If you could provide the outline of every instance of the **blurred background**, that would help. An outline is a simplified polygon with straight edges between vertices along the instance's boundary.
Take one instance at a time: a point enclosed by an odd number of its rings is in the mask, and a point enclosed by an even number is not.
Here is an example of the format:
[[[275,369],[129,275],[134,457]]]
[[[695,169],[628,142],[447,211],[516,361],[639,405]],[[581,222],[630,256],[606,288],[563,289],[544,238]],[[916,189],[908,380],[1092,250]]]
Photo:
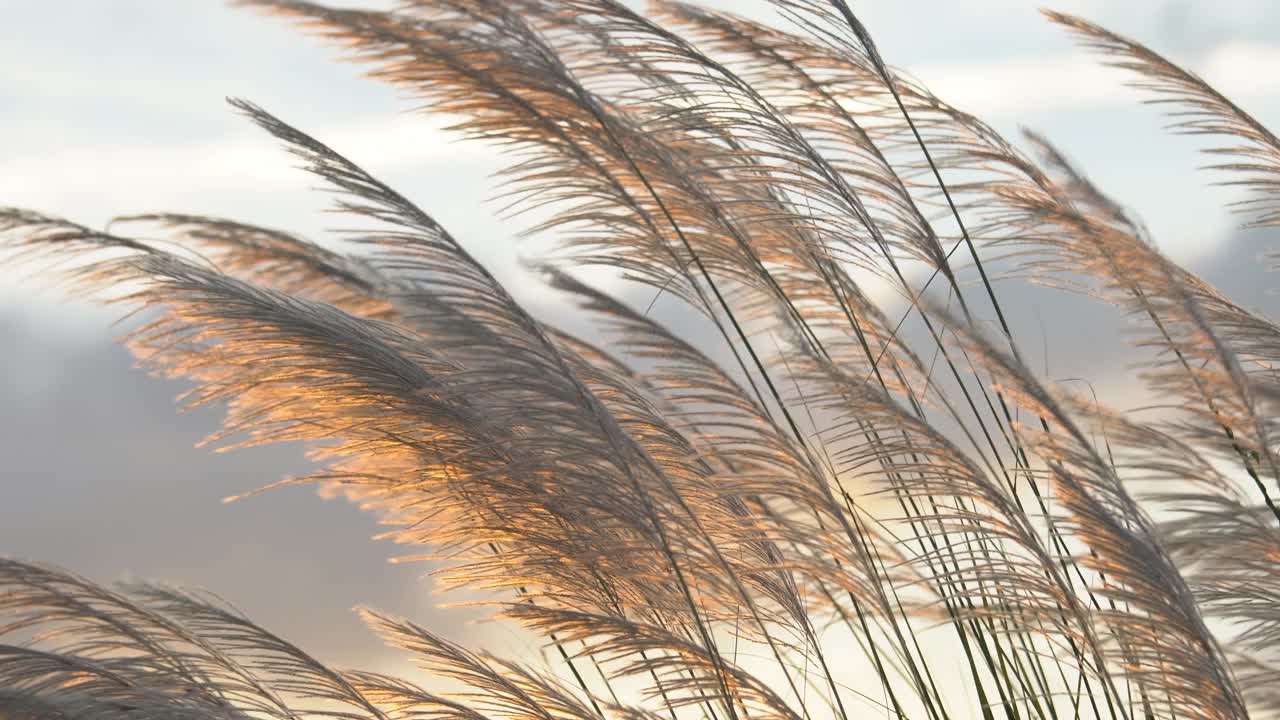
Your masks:
[[[211,0],[0,0],[0,204],[26,207],[98,227],[117,214],[165,210],[225,216],[320,237],[334,218],[322,212],[327,200],[271,141],[224,105],[225,96],[245,97],[334,146],[433,213],[523,298],[546,302],[519,269],[515,224],[496,221],[491,176],[503,159],[485,147],[454,142],[435,119],[410,114],[411,104],[289,25]],[[178,414],[174,399],[184,386],[133,370],[128,353],[115,344],[117,311],[74,300],[20,268],[1,267],[0,280],[0,553],[54,563],[96,579],[145,578],[213,589],[267,626],[331,661],[379,671],[396,662],[347,610],[359,602],[411,617],[452,637],[493,645],[520,641],[495,625],[475,626],[476,611],[437,608],[427,564],[388,564],[401,549],[369,538],[379,531],[373,519],[340,501],[325,501],[308,488],[287,488],[229,505],[220,500],[308,468],[297,448],[276,447],[217,454],[194,446],[219,423],[216,409]],[[1237,196],[1200,171],[1195,139],[1165,135],[1159,114],[1042,18],[1027,0],[918,1],[862,0],[854,4],[888,60],[920,78],[938,95],[1012,135],[1025,125],[1050,137],[1099,184],[1146,220],[1159,246],[1251,307],[1273,306],[1261,257],[1271,238],[1241,231],[1224,206]],[[1143,42],[1196,71],[1265,122],[1280,120],[1280,4],[1270,0],[1133,0],[1064,0],[1054,8],[1077,13]],[[1046,324],[1055,328],[1038,355],[1054,378],[1088,374],[1097,383],[1124,386],[1121,343],[1099,341],[1122,330],[1120,320],[1101,318],[1099,306],[1064,300],[1021,306],[1017,320],[1039,339]],[[767,19],[773,15],[763,3],[723,0],[707,4]]]

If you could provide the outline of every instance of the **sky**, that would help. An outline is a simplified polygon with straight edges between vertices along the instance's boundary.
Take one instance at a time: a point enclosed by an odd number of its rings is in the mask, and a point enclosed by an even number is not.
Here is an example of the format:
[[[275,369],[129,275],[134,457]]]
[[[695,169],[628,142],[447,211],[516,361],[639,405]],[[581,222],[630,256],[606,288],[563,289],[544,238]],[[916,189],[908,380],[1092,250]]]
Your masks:
[[[280,22],[209,0],[0,0],[0,201],[99,226],[120,213],[175,211],[222,215],[319,237],[333,221],[321,212],[327,202],[270,139],[225,105],[225,96],[245,97],[328,142],[431,211],[521,295],[536,298],[539,292],[519,273],[516,226],[496,220],[491,175],[503,161],[488,148],[457,143],[392,90],[360,76],[359,67],[334,61],[337,53]],[[219,499],[307,469],[297,448],[270,448],[216,455],[194,444],[218,425],[217,411],[177,414],[174,398],[183,386],[132,370],[127,353],[112,343],[116,311],[97,309],[11,267],[0,272],[0,553],[53,562],[98,579],[147,578],[212,588],[279,633],[298,639],[325,658],[378,670],[396,663],[346,610],[364,602],[412,617],[450,635],[499,644],[522,642],[499,627],[471,625],[475,612],[441,609],[425,565],[386,563],[402,549],[368,539],[379,530],[369,516],[303,488],[286,489],[227,506]],[[853,3],[889,61],[921,79],[941,97],[1012,134],[1025,125],[1050,137],[1101,185],[1144,217],[1165,252],[1243,293],[1248,303],[1273,304],[1258,261],[1266,239],[1234,231],[1239,219],[1222,210],[1233,191],[1211,186],[1194,139],[1164,135],[1160,115],[1040,17],[1034,3],[1017,0],[865,0]],[[1280,7],[1270,0],[1133,0],[1074,0],[1055,5],[1137,38],[1204,76],[1265,122],[1280,117]],[[1051,324],[1086,338],[1098,325],[1069,300],[1025,311],[1022,322]],[[1103,361],[1055,334],[1054,357],[1065,373]],[[707,4],[769,18],[763,4],[724,1]]]

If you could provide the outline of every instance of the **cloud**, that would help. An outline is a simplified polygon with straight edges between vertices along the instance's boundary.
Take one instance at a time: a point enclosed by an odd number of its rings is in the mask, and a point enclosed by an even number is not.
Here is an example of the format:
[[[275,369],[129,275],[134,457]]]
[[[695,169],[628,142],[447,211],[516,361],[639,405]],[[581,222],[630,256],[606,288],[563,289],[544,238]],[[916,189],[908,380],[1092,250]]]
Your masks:
[[[1226,95],[1240,101],[1256,101],[1274,98],[1280,94],[1280,75],[1270,70],[1280,67],[1280,47],[1250,42],[1232,41],[1215,46],[1198,64],[1200,75]]]
[[[1140,93],[1124,84],[1135,79],[1133,74],[1104,65],[1100,56],[1081,51],[1055,55],[1032,55],[981,63],[954,63],[920,66],[911,72],[945,101],[981,116],[1000,116],[1023,118],[1035,113],[1090,110],[1133,104],[1141,99]],[[1212,47],[1197,61],[1184,63],[1185,67],[1197,72],[1223,93],[1241,102],[1263,102],[1280,97],[1280,75],[1259,70],[1280,65],[1280,48],[1250,42],[1228,42]]]
[[[928,87],[948,102],[978,115],[1005,115],[1024,116],[1029,113],[1092,108],[1118,103],[1125,98],[1126,92],[1120,83],[1122,75],[1114,70],[1103,66],[1085,53],[1075,52],[1067,55],[1049,56],[1030,56],[984,63],[931,65],[918,68],[913,73]]]
[[[305,174],[298,171],[268,136],[239,134],[205,143],[180,145],[134,144],[93,144],[25,154],[9,160],[0,182],[0,194],[9,199],[51,197],[87,188],[113,195],[152,197],[174,194],[194,195],[209,191],[251,189],[258,191],[304,188],[310,184]],[[366,119],[336,127],[305,129],[358,162],[384,172],[440,163],[447,158],[450,163],[471,162],[485,153],[478,145],[453,142],[454,138],[416,116],[402,114],[387,118]]]

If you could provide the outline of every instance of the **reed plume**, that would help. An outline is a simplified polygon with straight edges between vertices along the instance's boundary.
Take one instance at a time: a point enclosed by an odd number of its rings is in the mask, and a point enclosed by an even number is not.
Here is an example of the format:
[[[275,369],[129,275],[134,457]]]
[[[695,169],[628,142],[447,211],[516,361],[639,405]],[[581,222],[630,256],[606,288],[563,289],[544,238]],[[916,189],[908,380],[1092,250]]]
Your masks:
[[[393,526],[392,538],[440,561],[445,586],[485,590],[496,611],[557,651],[546,668],[471,652],[411,622],[361,610],[371,628],[432,672],[448,692],[375,673],[330,668],[211,596],[147,584],[110,589],[39,563],[0,561],[0,703],[11,717],[543,720],[846,720],[866,714],[922,719],[1233,718],[1280,716],[1280,589],[1279,328],[1164,256],[1140,219],[1098,187],[1045,138],[1028,132],[1032,155],[890,66],[845,0],[773,0],[797,34],[681,2],[658,1],[646,16],[615,0],[412,0],[393,12],[338,9],[300,0],[245,1],[332,41],[470,139],[499,144],[509,155],[501,184],[514,212],[537,211],[530,233],[555,236],[560,250],[531,270],[597,328],[583,335],[530,312],[426,209],[318,139],[245,100],[229,101],[332,191],[336,209],[358,224],[335,245],[227,219],[166,212],[121,217],[103,231],[21,208],[0,210],[0,249],[144,318],[127,342],[147,369],[195,381],[188,404],[226,404],[224,446],[302,440],[323,469],[279,484],[316,483],[340,491]],[[1143,329],[1141,380],[1164,407],[1157,415],[1128,414],[1050,383],[1030,367],[995,287],[1002,277],[1025,277],[1115,304]],[[1257,226],[1277,223],[1280,142],[1264,125],[1197,77],[1140,44],[1069,15],[1046,13],[1172,111],[1175,130],[1224,138],[1216,168],[1250,193],[1240,208]],[[685,333],[586,281],[603,268],[679,309],[708,332]],[[893,305],[874,299],[870,282],[891,288]]]

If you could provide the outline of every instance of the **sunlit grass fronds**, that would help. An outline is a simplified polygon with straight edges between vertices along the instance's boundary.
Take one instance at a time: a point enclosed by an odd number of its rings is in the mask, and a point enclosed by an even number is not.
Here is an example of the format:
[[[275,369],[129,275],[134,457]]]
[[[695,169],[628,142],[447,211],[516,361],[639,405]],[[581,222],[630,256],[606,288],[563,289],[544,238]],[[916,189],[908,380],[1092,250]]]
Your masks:
[[[381,714],[348,686],[341,676],[224,606],[158,587],[139,586],[132,593],[109,589],[53,568],[6,560],[0,562],[0,586],[5,623],[0,640],[0,674],[5,688],[31,704],[46,703],[75,717],[137,717],[220,718],[271,717],[290,720],[311,715],[322,701],[345,704],[355,712],[348,717],[382,718]]]
[[[1262,226],[1280,224],[1280,207],[1277,200],[1277,189],[1280,185],[1280,140],[1267,127],[1196,74],[1181,67],[1141,44],[1078,17],[1051,11],[1044,11],[1048,18],[1072,31],[1085,46],[1100,53],[1107,64],[1133,72],[1138,77],[1130,84],[1155,96],[1146,102],[1165,106],[1175,132],[1213,137],[1217,143],[1226,140],[1236,144],[1216,146],[1205,151],[1212,156],[1224,158],[1223,162],[1211,165],[1210,169],[1226,172],[1232,178],[1223,184],[1239,186],[1248,191],[1250,197],[1237,203],[1239,210],[1253,217],[1250,224]]]
[[[1091,552],[1080,561],[1105,579],[1100,592],[1123,604],[1098,613],[1115,643],[1116,662],[1128,665],[1128,677],[1140,684],[1149,702],[1163,705],[1165,711],[1209,718],[1227,709],[1226,717],[1246,714],[1240,695],[1216,641],[1203,620],[1189,587],[1172,561],[1152,523],[1124,485],[1107,459],[1073,420],[1069,412],[1016,361],[1000,356],[973,339],[975,353],[1020,405],[1047,419],[1056,432],[1022,431],[1024,441],[1046,464],[1064,515],[1061,522]]]
[[[536,215],[526,232],[556,237],[561,249],[536,267],[551,291],[587,316],[593,329],[537,316],[424,208],[333,148],[248,101],[231,101],[327,187],[348,223],[343,248],[234,220],[165,212],[120,217],[104,232],[21,209],[0,209],[0,250],[140,314],[128,343],[148,369],[193,380],[189,404],[226,403],[223,446],[302,440],[324,468],[281,484],[323,483],[382,515],[392,538],[440,561],[440,584],[482,590],[497,612],[555,648],[557,663],[541,670],[474,652],[413,623],[364,612],[372,627],[461,694],[445,697],[387,676],[334,670],[216,601],[151,585],[109,590],[58,571],[12,561],[3,564],[1,699],[28,712],[130,717],[523,720],[844,720],[864,714],[926,720],[1224,719],[1273,714],[1280,617],[1280,450],[1276,446],[1280,329],[1263,313],[1243,308],[1160,252],[1148,229],[1041,136],[1026,134],[1038,160],[890,66],[845,1],[776,0],[798,34],[678,2],[659,2],[654,19],[613,0],[416,0],[393,12],[334,9],[302,0],[251,0],[334,42],[472,139],[496,144],[511,160],[500,176],[509,216]],[[1142,419],[1057,389],[1032,370],[993,281],[1014,276],[1101,296],[1142,324],[1143,380],[1162,412]],[[1198,79],[1139,45],[1072,17],[1051,15],[1143,77],[1145,86],[1191,107],[1181,129],[1235,136],[1258,222],[1271,222],[1275,138],[1257,121]],[[603,265],[628,283],[615,296],[579,278]]]
[[[476,705],[435,695],[407,682],[374,673],[338,670],[319,661],[300,648],[251,621],[223,601],[209,596],[152,584],[131,584],[113,590],[48,566],[4,560],[0,562],[0,608],[6,623],[0,627],[0,713],[7,718],[236,720],[253,718],[359,720],[522,718],[588,720],[599,716],[588,710],[569,711],[583,701],[551,680],[514,666],[470,654],[407,623],[367,612],[370,623],[434,672],[459,680],[460,697],[477,701]],[[516,698],[527,697],[527,713],[518,709]],[[497,689],[516,689],[502,697]]]

